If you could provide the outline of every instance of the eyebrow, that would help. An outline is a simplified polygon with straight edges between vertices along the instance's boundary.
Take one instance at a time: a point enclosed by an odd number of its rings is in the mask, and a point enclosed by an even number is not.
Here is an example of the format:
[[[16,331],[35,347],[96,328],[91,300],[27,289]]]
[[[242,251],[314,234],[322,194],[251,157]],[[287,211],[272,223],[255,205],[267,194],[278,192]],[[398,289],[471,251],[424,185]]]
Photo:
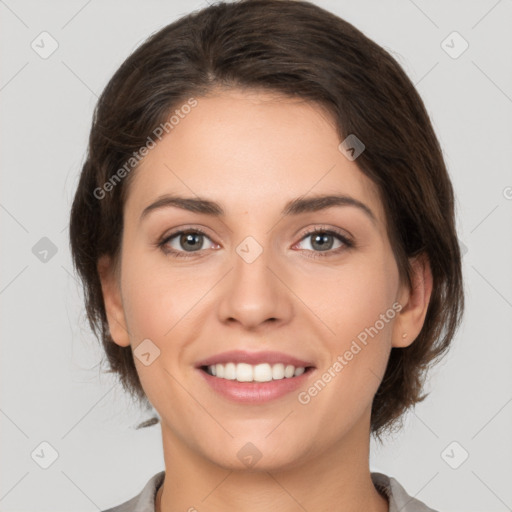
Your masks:
[[[305,213],[321,211],[333,207],[339,207],[348,206],[355,207],[365,213],[372,223],[377,224],[376,216],[368,206],[362,202],[348,195],[319,195],[310,197],[299,197],[287,202],[281,213],[282,216],[290,216],[299,215]],[[141,222],[149,213],[159,209],[170,207],[174,207],[197,213],[209,215],[216,217],[224,217],[225,211],[219,203],[204,198],[196,197],[184,197],[168,194],[159,198],[144,209],[140,217],[139,222]]]

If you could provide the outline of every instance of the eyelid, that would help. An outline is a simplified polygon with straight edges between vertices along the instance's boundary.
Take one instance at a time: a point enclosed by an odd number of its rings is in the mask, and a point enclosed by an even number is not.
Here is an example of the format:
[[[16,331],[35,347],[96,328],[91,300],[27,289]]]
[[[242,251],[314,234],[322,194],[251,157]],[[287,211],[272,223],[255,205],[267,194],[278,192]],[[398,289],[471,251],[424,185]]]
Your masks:
[[[353,236],[346,230],[333,226],[322,224],[314,224],[305,228],[304,227],[304,231],[301,236],[300,240],[309,235],[318,232],[328,232],[333,233],[350,241],[353,241]]]

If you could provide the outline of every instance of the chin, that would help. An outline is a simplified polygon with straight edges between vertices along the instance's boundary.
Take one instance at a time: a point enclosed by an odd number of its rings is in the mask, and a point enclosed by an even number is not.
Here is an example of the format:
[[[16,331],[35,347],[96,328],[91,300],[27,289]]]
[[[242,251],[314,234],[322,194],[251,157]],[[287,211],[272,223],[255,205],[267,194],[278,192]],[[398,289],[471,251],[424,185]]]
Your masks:
[[[263,437],[253,438],[252,442],[247,435],[242,437],[237,437],[229,441],[229,446],[224,445],[222,448],[214,453],[207,449],[204,453],[204,457],[208,459],[214,464],[227,470],[239,472],[244,471],[255,473],[260,472],[271,472],[291,469],[305,462],[304,452],[305,448],[305,443],[297,439],[297,447],[293,446],[284,446],[280,439],[276,438],[276,442],[271,442]]]

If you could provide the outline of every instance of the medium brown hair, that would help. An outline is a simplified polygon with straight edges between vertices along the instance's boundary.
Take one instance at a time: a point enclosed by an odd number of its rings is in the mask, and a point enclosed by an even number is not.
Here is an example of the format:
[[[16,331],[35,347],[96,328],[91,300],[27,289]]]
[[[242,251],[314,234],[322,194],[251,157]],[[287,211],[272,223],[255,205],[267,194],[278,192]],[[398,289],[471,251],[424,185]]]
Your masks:
[[[453,191],[439,144],[422,100],[404,71],[391,55],[348,22],[308,2],[284,0],[244,0],[228,3],[220,2],[183,17],[155,33],[130,55],[107,84],[95,108],[87,154],[72,207],[70,223],[70,241],[74,265],[83,283],[87,316],[94,333],[101,339],[110,367],[133,398],[151,408],[137,374],[131,347],[117,346],[110,336],[97,267],[99,256],[110,255],[115,262],[119,256],[123,227],[123,207],[128,188],[137,166],[119,180],[119,171],[149,139],[157,127],[166,123],[174,110],[193,96],[200,97],[219,87],[261,89],[311,101],[326,109],[334,118],[341,142],[352,133],[365,144],[365,150],[356,160],[359,169],[376,184],[385,209],[388,234],[402,279],[411,286],[411,269],[408,258],[422,254],[428,257],[433,277],[433,288],[423,328],[415,341],[407,348],[392,348],[386,371],[372,404],[371,431],[378,435],[395,424],[406,410],[425,397],[422,392],[426,371],[447,350],[461,320],[464,304],[460,251],[456,232]],[[109,180],[112,185],[106,193],[104,186]],[[157,418],[142,425],[155,424]]]

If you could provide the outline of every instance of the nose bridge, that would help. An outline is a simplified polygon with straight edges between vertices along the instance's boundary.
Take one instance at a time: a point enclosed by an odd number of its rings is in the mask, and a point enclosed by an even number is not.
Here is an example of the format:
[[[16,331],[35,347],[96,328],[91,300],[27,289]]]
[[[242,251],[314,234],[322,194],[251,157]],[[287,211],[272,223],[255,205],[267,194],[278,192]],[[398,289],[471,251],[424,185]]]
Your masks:
[[[253,236],[248,236],[237,245],[233,254],[233,270],[229,274],[219,305],[218,312],[222,321],[235,320],[249,328],[254,328],[270,319],[274,321],[282,321],[288,319],[292,311],[290,299],[286,292],[286,288],[275,275],[276,270],[279,266],[270,247],[269,237],[264,237],[268,247],[261,244]]]

